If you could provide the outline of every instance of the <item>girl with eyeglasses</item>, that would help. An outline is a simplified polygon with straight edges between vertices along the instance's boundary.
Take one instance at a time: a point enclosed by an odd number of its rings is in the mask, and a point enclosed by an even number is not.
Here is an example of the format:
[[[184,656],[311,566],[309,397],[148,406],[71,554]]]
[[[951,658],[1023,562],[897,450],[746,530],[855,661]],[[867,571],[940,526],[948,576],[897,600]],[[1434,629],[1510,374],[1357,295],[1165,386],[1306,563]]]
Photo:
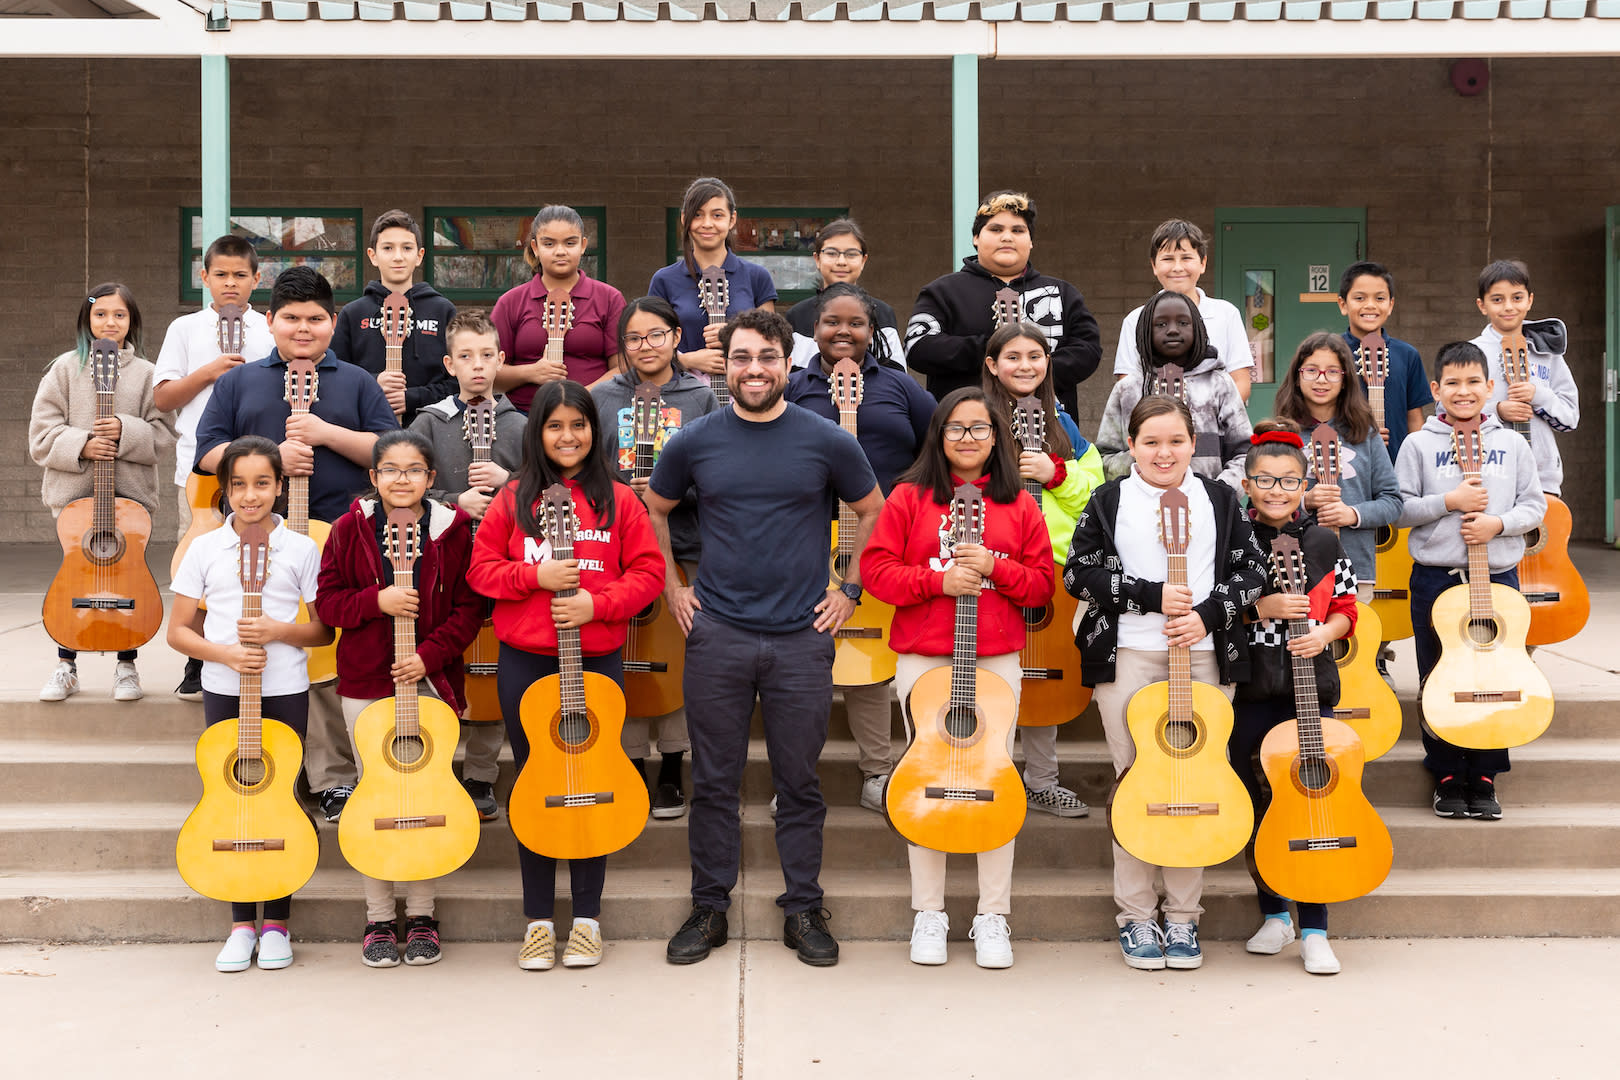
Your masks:
[[[869,260],[868,246],[864,233],[856,222],[848,218],[838,218],[823,226],[814,237],[812,256],[821,281],[817,295],[800,301],[789,310],[787,317],[795,332],[794,367],[803,367],[815,357],[815,328],[820,309],[820,293],[835,284],[858,284]],[[896,315],[891,306],[873,296],[870,301],[875,312],[871,351],[879,364],[905,370],[904,351]]]

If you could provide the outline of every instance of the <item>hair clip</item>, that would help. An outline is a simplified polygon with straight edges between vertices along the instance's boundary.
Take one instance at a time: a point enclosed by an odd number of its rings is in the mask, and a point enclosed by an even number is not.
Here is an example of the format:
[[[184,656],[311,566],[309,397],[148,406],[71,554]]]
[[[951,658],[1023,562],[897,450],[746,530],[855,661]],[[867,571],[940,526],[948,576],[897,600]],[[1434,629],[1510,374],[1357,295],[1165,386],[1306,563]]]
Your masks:
[[[1278,429],[1251,435],[1251,444],[1256,446],[1266,443],[1281,443],[1303,450],[1303,442],[1300,435],[1290,431]]]

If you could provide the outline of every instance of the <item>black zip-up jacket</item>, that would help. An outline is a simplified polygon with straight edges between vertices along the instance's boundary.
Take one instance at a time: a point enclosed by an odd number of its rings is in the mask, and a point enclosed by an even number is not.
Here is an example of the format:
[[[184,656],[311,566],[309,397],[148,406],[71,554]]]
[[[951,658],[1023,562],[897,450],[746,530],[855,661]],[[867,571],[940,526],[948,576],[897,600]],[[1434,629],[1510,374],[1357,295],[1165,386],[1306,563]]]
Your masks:
[[[1295,537],[1304,556],[1311,624],[1318,625],[1335,613],[1345,613],[1355,627],[1355,574],[1337,536],[1329,529],[1316,525],[1312,514],[1302,512],[1280,530],[1250,517],[1259,548],[1269,553],[1272,541],[1280,534]],[[1276,621],[1258,621],[1252,606],[1245,609],[1245,631],[1250,653],[1250,678],[1236,689],[1238,701],[1294,701],[1292,657],[1286,650],[1286,625]],[[1338,703],[1341,682],[1331,648],[1314,657],[1314,670],[1320,708],[1325,714]],[[1261,596],[1282,591],[1274,571],[1270,571]]]
[[[1128,478],[1120,477],[1096,489],[1077,520],[1062,579],[1067,592],[1089,604],[1075,635],[1082,660],[1081,682],[1091,687],[1114,680],[1119,614],[1161,611],[1162,582],[1134,578],[1123,571],[1115,539],[1121,484]],[[1214,638],[1221,683],[1241,683],[1250,677],[1249,651],[1240,612],[1256,602],[1267,579],[1267,563],[1235,493],[1226,484],[1199,476],[1212,505],[1216,529],[1215,549],[1219,562],[1210,596],[1193,608]]]
[[[421,408],[458,393],[458,382],[446,369],[443,361],[448,349],[444,334],[458,309],[426,283],[416,283],[405,294],[412,310],[412,327],[402,346],[402,365],[406,380],[406,408],[400,424],[408,428]],[[339,358],[376,375],[386,370],[386,347],[378,319],[389,290],[378,281],[368,283],[362,296],[344,306],[337,316],[332,348]]]

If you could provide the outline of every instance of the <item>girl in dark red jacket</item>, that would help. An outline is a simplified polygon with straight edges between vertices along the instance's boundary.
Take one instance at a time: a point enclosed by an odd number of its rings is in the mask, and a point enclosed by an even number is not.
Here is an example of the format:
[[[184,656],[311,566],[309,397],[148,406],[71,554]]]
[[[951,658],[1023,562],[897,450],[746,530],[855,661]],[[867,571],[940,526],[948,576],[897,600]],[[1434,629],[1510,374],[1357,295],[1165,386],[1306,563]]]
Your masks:
[[[632,488],[616,480],[610,457],[613,440],[602,436],[595,404],[583,385],[567,380],[542,384],[533,401],[525,431],[523,465],[490,505],[477,534],[469,577],[474,588],[496,601],[492,618],[501,646],[496,686],[519,773],[531,752],[518,709],[524,692],[537,680],[558,673],[557,629],[579,627],[584,669],[606,675],[623,687],[622,648],[629,620],[663,591],[665,566],[644,507]],[[518,845],[527,927],[518,962],[524,970],[546,970],[555,964],[554,899],[556,861]],[[599,921],[606,856],[570,861],[573,924],[563,956],[564,967],[594,966],[604,952]],[[572,560],[553,560],[536,515],[543,491],[558,482],[569,488],[578,520]],[[575,595],[559,599],[556,591],[577,588]]]
[[[374,701],[395,696],[396,683],[420,683],[420,692],[439,697],[459,714],[465,708],[463,654],[479,631],[483,602],[467,581],[472,545],[469,515],[457,506],[425,498],[435,478],[431,443],[415,430],[386,431],[374,444],[371,477],[377,497],[360,499],[334,524],[323,552],[315,605],[323,621],[343,630],[337,646],[337,691],[351,738],[359,714]],[[364,876],[367,916],[361,959],[369,967],[393,967],[402,960],[395,924],[395,883]],[[433,879],[406,882],[406,964],[432,964],[440,958]],[[402,507],[417,515],[421,526],[414,589],[397,586],[383,546],[388,512]],[[410,661],[394,663],[394,615],[415,616],[417,649]]]
[[[1048,603],[1055,587],[1051,542],[1041,510],[1020,485],[1016,447],[1003,409],[991,409],[982,389],[969,387],[950,392],[935,410],[917,462],[900,477],[889,496],[861,562],[862,583],[875,597],[895,607],[890,640],[898,656],[896,689],[910,728],[909,698],[913,685],[928,670],[952,663],[956,596],[978,596],[978,666],[1003,678],[1017,699],[1023,678],[1019,655],[1026,633],[1022,607]],[[978,855],[979,905],[970,933],[979,967],[1006,968],[1013,962],[1008,925],[1014,841]],[[925,965],[945,964],[948,920],[944,910],[946,853],[909,845],[914,919],[910,960]],[[986,499],[983,544],[952,544],[948,532],[949,507],[955,487],[966,480],[982,488]]]

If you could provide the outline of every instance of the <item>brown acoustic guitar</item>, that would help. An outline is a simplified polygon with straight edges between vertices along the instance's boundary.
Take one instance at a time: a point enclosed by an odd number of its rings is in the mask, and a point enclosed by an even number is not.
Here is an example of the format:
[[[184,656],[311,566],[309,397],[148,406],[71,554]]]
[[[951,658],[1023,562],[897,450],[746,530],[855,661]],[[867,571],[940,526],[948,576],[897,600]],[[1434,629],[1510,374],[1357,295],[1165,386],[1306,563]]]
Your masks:
[[[891,774],[884,795],[890,823],[908,841],[925,848],[952,853],[977,853],[1001,847],[1017,836],[1028,810],[1023,784],[1008,752],[1017,711],[1012,688],[1000,676],[977,666],[978,596],[956,596],[952,664],[931,669],[919,678],[910,691],[907,708],[913,726],[912,741]],[[954,544],[980,543],[984,532],[985,503],[979,488],[966,482],[955,490],[948,519]]]
[[[176,574],[186,551],[197,537],[214,530],[224,524],[227,507],[216,475],[192,472],[187,477],[185,489],[190,515],[189,525],[179,541],[171,560],[171,578]],[[242,305],[227,302],[217,308],[217,347],[221,356],[241,355],[244,345],[246,308]]]
[[[503,719],[497,688],[497,674],[499,647],[492,620],[493,601],[485,601],[484,617],[477,637],[464,653],[465,693],[468,705],[466,719],[474,723],[500,723]],[[463,434],[471,449],[471,461],[475,463],[491,461],[496,434],[495,404],[490,398],[479,396],[468,402],[464,413]],[[475,537],[480,521],[474,520],[470,526]]]
[[[624,694],[629,715],[640,717],[664,716],[683,706],[685,636],[661,594],[628,622],[622,654],[625,677]],[[666,409],[658,385],[644,381],[636,387],[631,405],[632,443],[631,475],[636,479],[645,479],[651,475],[664,438]],[[682,584],[686,584],[684,574],[677,568]]]
[[[286,526],[293,531],[308,536],[323,551],[330,533],[330,524],[310,518],[309,499],[310,476],[288,476],[286,480],[287,500]],[[307,358],[287,360],[284,395],[293,415],[309,414],[318,394],[318,373],[315,360]],[[336,678],[336,641],[341,632],[334,627],[334,640],[332,644],[307,649],[308,678],[313,685]],[[309,615],[307,605],[300,599],[297,623],[308,623]]]
[[[1408,543],[1409,529],[1398,529],[1390,525],[1378,527],[1375,534],[1375,579],[1371,608],[1379,617],[1385,641],[1403,640],[1413,635],[1409,586],[1413,563]],[[1355,357],[1357,371],[1364,383],[1377,429],[1387,430],[1385,391],[1389,373],[1389,349],[1376,329],[1362,338]],[[1401,424],[1407,423],[1404,415],[1394,419]]]
[[[112,652],[138,649],[154,636],[162,624],[164,609],[158,586],[145,558],[151,534],[151,516],[138,502],[115,495],[115,460],[93,461],[93,495],[67,503],[55,520],[64,560],[45,594],[42,611],[45,630],[58,645],[75,651]],[[115,416],[115,396],[119,373],[118,346],[105,337],[91,343],[88,359],[96,394],[97,421]]]
[[[385,343],[385,372],[403,374],[403,346],[411,331],[413,323],[413,313],[405,293],[390,292],[381,305],[378,321],[378,326]],[[395,415],[403,416],[403,406]]]
[[[706,313],[709,325],[720,325],[726,323],[729,304],[729,283],[722,266],[716,265],[702,269],[697,283],[697,287],[700,304]],[[729,408],[732,401],[725,373],[707,373],[710,386],[722,408]]]
[[[867,594],[862,597],[850,619],[835,633],[834,684],[841,687],[875,685],[892,679],[896,673],[897,657],[888,644],[894,610],[891,606]],[[857,413],[864,391],[864,382],[858,361],[846,357],[836,363],[830,378],[831,397],[840,419],[840,426],[853,437],[858,435]],[[845,582],[848,569],[855,565],[860,553],[854,547],[858,526],[858,516],[846,502],[838,500],[838,519],[833,526],[829,583],[830,590],[840,588]]]

